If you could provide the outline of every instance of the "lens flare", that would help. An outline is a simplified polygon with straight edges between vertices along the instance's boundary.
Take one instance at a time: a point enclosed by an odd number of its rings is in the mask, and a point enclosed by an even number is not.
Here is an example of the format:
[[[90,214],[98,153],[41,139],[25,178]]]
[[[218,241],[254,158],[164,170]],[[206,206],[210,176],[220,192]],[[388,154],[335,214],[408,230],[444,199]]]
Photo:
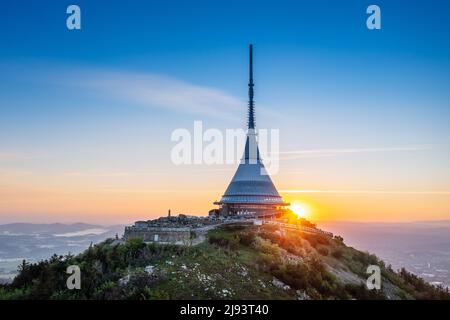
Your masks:
[[[295,202],[290,205],[289,209],[300,218],[304,218],[308,215],[309,211],[309,207],[302,203]]]

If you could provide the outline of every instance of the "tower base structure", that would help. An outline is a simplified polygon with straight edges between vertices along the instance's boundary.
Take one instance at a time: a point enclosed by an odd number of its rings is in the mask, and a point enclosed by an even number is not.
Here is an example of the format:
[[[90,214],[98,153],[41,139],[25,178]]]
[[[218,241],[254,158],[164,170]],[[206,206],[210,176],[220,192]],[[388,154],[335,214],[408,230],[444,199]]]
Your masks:
[[[276,204],[278,205],[257,204],[227,203],[215,202],[214,204],[219,206],[219,210],[210,210],[210,215],[218,215],[224,217],[231,217],[235,216],[252,218],[273,217],[280,216],[284,213],[286,208],[289,204],[285,203],[282,205]]]

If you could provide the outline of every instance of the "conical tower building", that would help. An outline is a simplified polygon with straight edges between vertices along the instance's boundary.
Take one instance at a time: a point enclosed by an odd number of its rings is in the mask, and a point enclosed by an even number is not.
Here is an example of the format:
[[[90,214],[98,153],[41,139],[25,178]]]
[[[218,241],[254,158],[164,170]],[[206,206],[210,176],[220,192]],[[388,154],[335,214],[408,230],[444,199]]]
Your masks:
[[[232,215],[243,215],[258,216],[273,215],[277,213],[279,209],[290,204],[284,202],[274,185],[261,160],[256,138],[255,125],[254,94],[253,71],[253,48],[250,44],[249,82],[248,87],[249,102],[248,109],[248,124],[244,154],[241,162],[237,170],[224,194],[219,202],[214,203],[220,206],[220,214],[225,216]]]

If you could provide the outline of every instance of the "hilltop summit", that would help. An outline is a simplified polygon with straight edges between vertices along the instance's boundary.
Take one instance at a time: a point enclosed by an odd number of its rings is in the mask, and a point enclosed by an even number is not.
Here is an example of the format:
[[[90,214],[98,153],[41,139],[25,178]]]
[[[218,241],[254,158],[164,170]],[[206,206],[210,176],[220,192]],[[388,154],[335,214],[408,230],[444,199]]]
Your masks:
[[[235,223],[220,226],[207,232],[205,241],[195,246],[151,243],[146,243],[140,238],[131,238],[124,242],[111,239],[90,248],[78,256],[54,256],[48,260],[34,264],[22,263],[19,274],[11,285],[0,286],[0,299],[450,299],[448,289],[433,286],[405,270],[395,272],[375,256],[346,246],[341,237],[309,233],[276,225],[255,225],[243,223]],[[79,264],[82,274],[81,290],[66,290],[66,267]],[[368,290],[365,284],[367,276],[366,271],[368,265],[379,265],[382,275],[382,285],[380,290]]]

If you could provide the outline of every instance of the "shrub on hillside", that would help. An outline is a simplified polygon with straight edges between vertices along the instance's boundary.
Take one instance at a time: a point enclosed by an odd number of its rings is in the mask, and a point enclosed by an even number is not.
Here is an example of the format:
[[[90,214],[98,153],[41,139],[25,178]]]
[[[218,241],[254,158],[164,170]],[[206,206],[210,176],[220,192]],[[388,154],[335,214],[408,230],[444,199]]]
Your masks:
[[[228,239],[216,234],[211,234],[208,238],[208,242],[213,245],[216,245],[222,247],[228,246],[229,242]]]
[[[441,285],[435,286],[428,283],[424,280],[416,275],[409,272],[403,267],[398,274],[408,285],[413,287],[414,289],[408,291],[417,299],[422,299],[426,300],[433,299],[446,300],[450,300],[450,293],[448,288],[445,288]]]
[[[319,244],[322,245],[329,245],[330,243],[329,239],[326,236],[314,234],[306,234],[306,232],[303,236],[304,239],[308,240],[312,247],[316,248]]]
[[[226,248],[227,249],[233,250],[237,250],[239,247],[240,239],[239,235],[235,235],[231,237],[224,237],[223,235],[219,234],[211,234],[208,239],[208,242],[211,244]]]
[[[255,235],[254,232],[244,232],[246,233],[242,233],[239,235],[240,243],[245,246],[251,246],[255,239]]]
[[[340,248],[337,249],[333,251],[332,252],[332,256],[337,259],[341,259],[343,255],[343,253],[342,249],[338,249]]]
[[[325,247],[319,247],[317,250],[320,254],[324,256],[328,256],[329,252],[329,250]]]
[[[364,283],[359,284],[361,285],[351,284],[346,284],[345,287],[345,291],[346,291],[353,297],[359,300],[382,300],[387,298],[381,290],[368,290]]]

